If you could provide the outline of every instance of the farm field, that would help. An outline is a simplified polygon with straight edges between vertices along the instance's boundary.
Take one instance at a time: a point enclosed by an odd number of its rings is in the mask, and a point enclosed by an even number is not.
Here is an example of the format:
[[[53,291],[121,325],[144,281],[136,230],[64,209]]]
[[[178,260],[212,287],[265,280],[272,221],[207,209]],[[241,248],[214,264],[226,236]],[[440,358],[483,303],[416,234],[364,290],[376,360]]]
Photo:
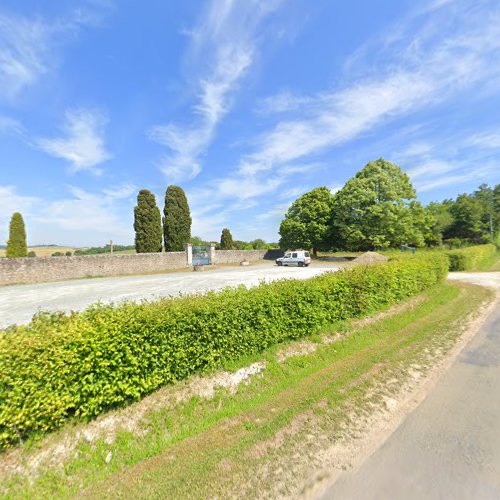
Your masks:
[[[73,253],[76,249],[75,247],[63,246],[34,246],[32,247],[28,247],[28,251],[34,251],[38,257],[50,257],[53,253],[58,252],[65,253],[66,251],[70,251]],[[0,248],[0,258],[5,257],[5,248]]]

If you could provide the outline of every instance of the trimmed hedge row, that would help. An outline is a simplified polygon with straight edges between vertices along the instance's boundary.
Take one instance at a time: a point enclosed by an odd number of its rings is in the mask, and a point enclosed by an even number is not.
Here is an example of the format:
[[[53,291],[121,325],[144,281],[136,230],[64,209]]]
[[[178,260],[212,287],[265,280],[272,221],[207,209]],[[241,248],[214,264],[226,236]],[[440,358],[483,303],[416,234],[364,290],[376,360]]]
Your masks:
[[[305,281],[284,280],[249,289],[243,286],[201,296],[190,296],[137,304],[131,303],[115,306],[96,305],[81,313],[36,315],[29,326],[19,326],[0,333],[0,448],[4,448],[33,432],[45,432],[59,427],[72,415],[90,419],[106,410],[138,399],[163,385],[185,378],[194,372],[218,366],[224,361],[259,352],[271,345],[313,333],[335,320],[358,317],[404,299],[444,280],[447,273],[448,264],[445,254],[422,257],[325,274]]]
[[[487,244],[483,245],[479,245],[453,250],[447,251],[446,254],[449,260],[449,271],[463,271],[473,269],[480,265],[481,263],[490,258],[495,254],[497,250],[495,244]]]

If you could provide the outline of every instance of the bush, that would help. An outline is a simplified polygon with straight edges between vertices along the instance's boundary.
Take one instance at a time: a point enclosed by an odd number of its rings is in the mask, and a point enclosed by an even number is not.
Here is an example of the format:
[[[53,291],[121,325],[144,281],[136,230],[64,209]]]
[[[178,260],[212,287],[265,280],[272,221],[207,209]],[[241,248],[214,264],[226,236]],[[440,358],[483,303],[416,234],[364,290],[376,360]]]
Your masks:
[[[46,432],[61,426],[69,416],[91,418],[106,410],[138,399],[163,385],[183,379],[195,372],[219,366],[225,361],[260,352],[269,346],[290,339],[296,339],[318,331],[335,320],[358,317],[380,309],[417,293],[445,279],[448,264],[445,254],[435,254],[325,274],[308,280],[283,280],[248,289],[243,286],[199,296],[188,296],[138,304],[96,305],[82,312],[35,315],[30,325],[13,327],[0,333],[0,449],[33,432]]]
[[[27,255],[27,257],[33,258],[36,257],[36,252],[34,251],[29,251]]]
[[[70,257],[72,256],[72,252],[70,251],[66,251],[65,254],[65,256]]]
[[[447,251],[446,254],[449,260],[449,271],[463,271],[476,268],[481,265],[481,263],[493,256],[497,252],[495,244],[487,244],[485,245],[480,245],[459,249]]]

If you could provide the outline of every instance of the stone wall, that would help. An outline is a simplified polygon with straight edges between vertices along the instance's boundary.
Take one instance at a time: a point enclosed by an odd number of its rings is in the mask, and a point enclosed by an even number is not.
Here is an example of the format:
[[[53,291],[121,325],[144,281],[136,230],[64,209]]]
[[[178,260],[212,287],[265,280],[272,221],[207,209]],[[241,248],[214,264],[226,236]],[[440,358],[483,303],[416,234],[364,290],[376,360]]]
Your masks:
[[[6,258],[0,259],[0,285],[28,283],[37,283],[89,277],[123,275],[132,274],[142,274],[152,272],[159,272],[171,269],[179,269],[187,267],[186,252],[170,252],[168,253],[134,254],[126,255],[102,255],[62,257],[43,257],[8,259]]]
[[[149,254],[105,255],[20,258],[14,259],[0,258],[0,285],[31,283],[39,283],[89,277],[126,275],[165,271],[191,267],[188,263],[189,253],[185,252],[153,253]],[[270,250],[238,251],[240,250],[223,251],[217,250],[212,260],[213,264],[225,264],[230,263],[237,264],[244,260],[253,261],[267,259],[275,259],[283,254],[278,250]]]
[[[215,250],[215,257],[212,262],[215,264],[238,263],[245,260],[249,261],[268,260],[273,260],[283,255],[283,253],[279,250]]]

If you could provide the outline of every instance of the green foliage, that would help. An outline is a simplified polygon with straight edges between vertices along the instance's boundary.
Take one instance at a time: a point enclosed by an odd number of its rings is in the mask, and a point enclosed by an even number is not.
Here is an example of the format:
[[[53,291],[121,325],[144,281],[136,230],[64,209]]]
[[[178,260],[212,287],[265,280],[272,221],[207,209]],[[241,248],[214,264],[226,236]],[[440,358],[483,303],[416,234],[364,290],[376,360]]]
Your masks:
[[[13,327],[0,333],[0,448],[8,446],[31,433],[46,432],[61,426],[70,417],[91,418],[108,409],[134,401],[162,386],[185,378],[194,372],[219,366],[223,363],[247,355],[254,355],[274,344],[314,333],[335,321],[362,316],[418,293],[444,280],[447,273],[447,259],[442,251],[428,255],[326,274],[307,280],[284,280],[249,289],[243,286],[201,296],[190,296],[138,304],[96,305],[83,312],[74,312],[67,316],[61,313],[36,315],[29,325]]]
[[[153,253],[162,251],[162,235],[161,216],[160,211],[156,204],[155,196],[148,190],[144,189],[139,192],[137,199],[137,205],[134,209],[135,248],[137,253]]]
[[[334,197],[333,208],[333,234],[336,248],[358,251],[396,247],[403,244],[419,247],[425,245],[425,236],[434,222],[432,217],[416,199],[416,193],[408,177],[398,166],[381,158],[368,164],[351,179],[344,186]]]
[[[52,252],[51,257],[59,257],[63,256],[63,253],[59,251],[57,251],[53,253]]]
[[[36,257],[36,252],[34,251],[29,251],[27,255],[27,257],[34,258],[32,257]]]
[[[449,271],[463,271],[477,268],[481,263],[490,258],[496,253],[497,249],[494,244],[486,244],[484,245],[479,245],[470,247],[447,251],[446,254],[449,260]]]
[[[65,252],[65,256],[69,257],[72,256],[72,252],[68,250],[68,251]]]
[[[285,217],[280,226],[279,232],[281,237],[280,242],[280,247],[284,249],[296,249],[300,248],[313,250],[314,254],[319,250],[328,250],[332,247],[329,238],[331,219],[333,197],[329,189],[325,187],[319,187],[303,195],[294,202],[289,208]]]
[[[102,247],[93,247],[85,249],[78,249],[74,251],[74,256],[89,255],[107,254],[111,253],[111,245],[106,245]],[[124,245],[118,245],[114,244],[113,247],[113,251],[120,251],[135,250],[135,246],[131,245],[128,246]]]
[[[234,248],[234,245],[231,233],[229,229],[228,228],[224,228],[221,235],[220,246],[222,250],[230,250]]]
[[[12,215],[9,227],[9,237],[6,248],[6,257],[11,258],[26,257],[28,253],[27,246],[25,224],[22,216],[18,211]]]
[[[192,220],[186,196],[183,189],[177,186],[171,185],[166,190],[164,211],[163,226],[165,249],[167,252],[176,251],[183,251],[186,243],[190,242],[191,236],[191,228]]]

